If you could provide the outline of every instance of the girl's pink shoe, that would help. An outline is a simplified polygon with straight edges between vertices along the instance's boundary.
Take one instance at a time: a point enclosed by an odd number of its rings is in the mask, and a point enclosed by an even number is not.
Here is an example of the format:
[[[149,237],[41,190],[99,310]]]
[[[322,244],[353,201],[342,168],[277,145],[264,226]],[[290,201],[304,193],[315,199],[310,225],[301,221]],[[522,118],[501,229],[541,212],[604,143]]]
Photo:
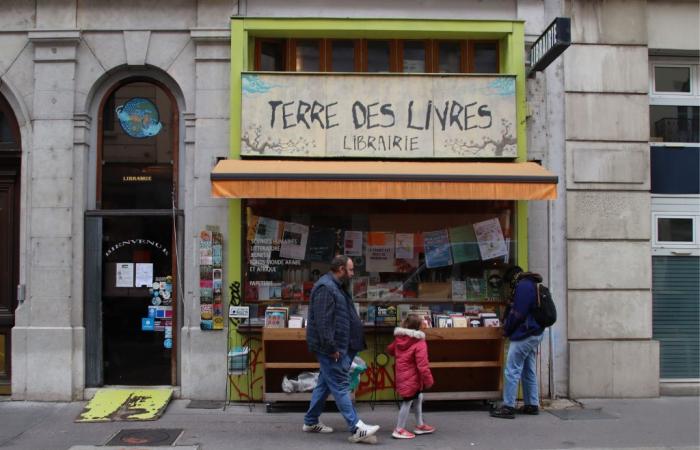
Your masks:
[[[415,434],[408,431],[402,428],[395,428],[392,434],[392,437],[398,439],[411,439],[415,438]]]
[[[425,424],[421,425],[416,426],[413,432],[415,435],[430,434],[435,432],[436,428],[432,426]]]

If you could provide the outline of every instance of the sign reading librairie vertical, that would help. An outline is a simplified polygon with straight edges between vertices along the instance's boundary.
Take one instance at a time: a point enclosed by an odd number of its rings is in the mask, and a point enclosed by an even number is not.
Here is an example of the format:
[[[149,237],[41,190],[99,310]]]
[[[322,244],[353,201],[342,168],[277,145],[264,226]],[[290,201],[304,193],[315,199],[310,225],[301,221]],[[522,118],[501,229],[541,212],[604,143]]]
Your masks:
[[[516,125],[515,78],[510,76],[382,75],[295,74],[244,73],[242,81],[242,109],[241,154],[249,156],[293,157],[424,158],[513,158],[517,156]]]

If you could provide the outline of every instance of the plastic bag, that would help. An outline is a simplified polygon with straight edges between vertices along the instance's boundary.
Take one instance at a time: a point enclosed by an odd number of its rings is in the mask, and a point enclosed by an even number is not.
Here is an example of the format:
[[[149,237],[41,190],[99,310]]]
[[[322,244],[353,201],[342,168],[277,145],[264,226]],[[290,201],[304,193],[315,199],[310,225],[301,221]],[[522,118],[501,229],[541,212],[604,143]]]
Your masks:
[[[304,392],[312,391],[316,387],[318,380],[319,372],[301,372],[296,379],[292,378],[288,378],[285,374],[282,381],[282,390],[287,393]]]
[[[350,371],[350,380],[349,387],[351,391],[355,390],[359,384],[361,375],[363,373],[367,370],[367,366],[364,360],[362,360],[359,356],[355,356],[351,364]]]

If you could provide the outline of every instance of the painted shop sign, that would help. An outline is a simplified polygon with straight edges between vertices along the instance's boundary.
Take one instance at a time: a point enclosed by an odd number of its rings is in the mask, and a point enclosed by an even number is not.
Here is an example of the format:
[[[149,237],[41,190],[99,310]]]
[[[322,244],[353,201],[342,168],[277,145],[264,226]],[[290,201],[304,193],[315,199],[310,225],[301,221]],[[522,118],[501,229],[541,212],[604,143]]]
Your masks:
[[[513,158],[517,156],[516,128],[515,78],[511,76],[411,76],[306,74],[302,75],[245,73],[242,80],[242,111],[241,154],[248,156],[395,158]]]

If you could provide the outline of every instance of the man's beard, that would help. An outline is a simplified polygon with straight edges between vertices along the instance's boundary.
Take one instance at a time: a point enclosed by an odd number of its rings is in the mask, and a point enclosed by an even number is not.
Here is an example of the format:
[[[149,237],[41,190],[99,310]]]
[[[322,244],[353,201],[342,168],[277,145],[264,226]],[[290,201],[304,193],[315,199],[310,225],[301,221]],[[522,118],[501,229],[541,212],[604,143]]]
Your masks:
[[[346,276],[343,276],[340,281],[343,289],[349,292],[350,286],[350,277]]]

